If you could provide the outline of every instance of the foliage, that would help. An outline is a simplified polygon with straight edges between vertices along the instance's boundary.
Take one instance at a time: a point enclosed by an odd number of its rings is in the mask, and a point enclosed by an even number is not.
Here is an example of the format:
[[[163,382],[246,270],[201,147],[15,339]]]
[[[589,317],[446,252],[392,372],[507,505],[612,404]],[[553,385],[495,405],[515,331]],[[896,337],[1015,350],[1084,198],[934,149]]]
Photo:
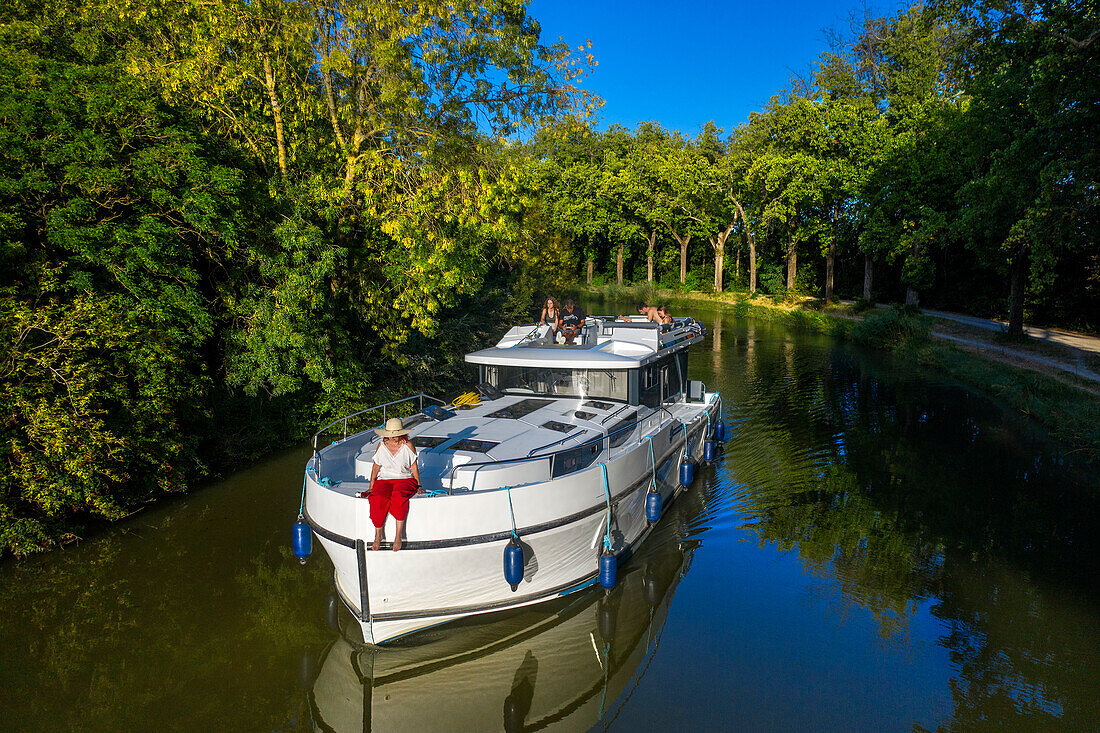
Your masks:
[[[0,13],[0,295],[0,396],[7,407],[0,450],[6,468],[0,489],[0,551],[24,554],[77,534],[88,521],[119,518],[151,498],[186,489],[196,478],[300,437],[320,421],[406,389],[449,390],[469,377],[457,356],[486,342],[489,324],[470,313],[516,315],[529,309],[534,292],[565,288],[573,256],[560,242],[527,172],[502,136],[551,115],[585,116],[596,100],[574,86],[592,61],[587,52],[539,43],[539,29],[522,2],[399,3],[239,2],[33,0],[6,5]]]
[[[1007,314],[1016,332],[1024,319],[1100,330],[1100,270],[1095,234],[1100,227],[1097,60],[1100,24],[1095,3],[940,0],[883,18],[864,16],[834,42],[807,79],[798,79],[728,135],[711,121],[692,139],[654,123],[600,130],[587,117],[600,103],[578,85],[595,60],[589,50],[543,43],[523,0],[367,3],[153,0],[19,0],[0,9],[0,394],[7,408],[0,450],[7,470],[0,486],[0,552],[39,549],[96,518],[114,518],[155,497],[180,490],[222,463],[298,438],[314,423],[406,388],[447,389],[465,378],[455,354],[488,339],[483,313],[524,319],[539,296],[565,293],[582,267],[604,283],[641,272],[676,290],[722,289],[731,277],[777,297],[863,292],[867,297]],[[894,348],[919,345],[922,330],[914,319],[894,312],[863,326],[857,337]],[[523,144],[506,137],[522,127],[532,131]]]

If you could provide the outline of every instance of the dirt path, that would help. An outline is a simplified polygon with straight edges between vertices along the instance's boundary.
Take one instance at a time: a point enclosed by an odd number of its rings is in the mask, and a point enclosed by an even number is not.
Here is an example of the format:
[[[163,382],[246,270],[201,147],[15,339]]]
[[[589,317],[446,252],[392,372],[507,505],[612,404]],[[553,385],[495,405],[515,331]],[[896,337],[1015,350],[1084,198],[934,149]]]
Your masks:
[[[1047,329],[1030,326],[1024,326],[1024,333],[1033,339],[1093,353],[1100,355],[1100,338],[1072,332],[1054,329]],[[1002,333],[1007,330],[1007,322],[993,319],[985,319],[959,314],[930,310],[922,310],[923,315],[950,320],[978,328]]]
[[[1100,337],[1063,330],[1024,326],[1024,332],[1030,341],[1022,341],[1016,346],[1001,342],[995,338],[1007,332],[1007,321],[987,319],[956,313],[923,309],[922,315],[952,324],[960,324],[963,328],[951,328],[946,324],[933,322],[931,334],[935,338],[951,342],[976,353],[980,353],[1004,362],[1053,374],[1058,372],[1070,374],[1088,382],[1100,384]],[[980,336],[988,331],[994,338],[989,340]],[[882,309],[892,306],[879,304],[875,308]],[[851,306],[855,301],[839,301]]]
[[[932,330],[931,335],[935,338],[942,339],[990,356],[1021,366],[1035,365],[1072,374],[1082,379],[1100,384],[1100,374],[1081,364],[1079,360],[1071,361],[1045,356],[1021,349],[1012,349],[998,344],[961,337]]]

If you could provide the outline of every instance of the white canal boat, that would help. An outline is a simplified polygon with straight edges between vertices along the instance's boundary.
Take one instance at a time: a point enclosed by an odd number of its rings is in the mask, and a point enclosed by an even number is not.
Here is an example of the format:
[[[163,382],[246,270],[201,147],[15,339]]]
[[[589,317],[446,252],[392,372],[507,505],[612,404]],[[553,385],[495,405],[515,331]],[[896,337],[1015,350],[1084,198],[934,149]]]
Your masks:
[[[614,586],[617,566],[647,537],[664,507],[691,482],[696,461],[711,459],[723,437],[720,396],[687,376],[688,347],[703,340],[703,328],[692,319],[679,319],[667,331],[650,322],[588,318],[580,342],[571,346],[548,341],[545,327],[513,327],[496,346],[465,355],[478,368],[480,404],[453,406],[423,394],[378,406],[336,420],[318,433],[305,475],[301,516],[295,527],[295,554],[308,555],[313,532],[332,560],[338,595],[360,624],[367,644],[382,644],[417,631],[471,615],[540,603],[599,584]],[[372,429],[348,434],[355,420],[405,414],[404,423],[417,450],[422,493],[412,497],[400,552],[391,551],[396,526],[392,516],[387,517],[381,550],[369,550],[374,534],[366,493],[378,439]],[[320,436],[342,427],[342,437],[319,449]]]

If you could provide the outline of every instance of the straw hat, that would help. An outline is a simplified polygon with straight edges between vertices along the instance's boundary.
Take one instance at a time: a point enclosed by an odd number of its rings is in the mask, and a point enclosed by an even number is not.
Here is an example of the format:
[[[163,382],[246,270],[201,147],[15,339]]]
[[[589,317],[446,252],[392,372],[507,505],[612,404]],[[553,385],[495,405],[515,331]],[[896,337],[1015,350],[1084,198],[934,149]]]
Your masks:
[[[386,423],[384,428],[379,428],[374,431],[378,436],[385,438],[390,437],[394,437],[408,434],[410,430],[403,427],[402,421],[398,418],[390,418]]]

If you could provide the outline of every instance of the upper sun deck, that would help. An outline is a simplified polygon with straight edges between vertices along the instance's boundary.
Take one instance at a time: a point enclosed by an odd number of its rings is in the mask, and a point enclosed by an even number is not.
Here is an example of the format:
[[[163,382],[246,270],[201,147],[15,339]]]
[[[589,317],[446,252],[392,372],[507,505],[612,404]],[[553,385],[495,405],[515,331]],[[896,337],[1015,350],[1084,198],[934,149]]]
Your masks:
[[[703,328],[692,318],[676,318],[671,328],[666,329],[639,316],[617,321],[607,317],[588,317],[578,343],[569,345],[550,342],[548,337],[549,327],[530,324],[512,327],[494,347],[466,354],[466,362],[482,365],[539,366],[578,369],[636,369],[665,354],[683,349],[702,340]]]

